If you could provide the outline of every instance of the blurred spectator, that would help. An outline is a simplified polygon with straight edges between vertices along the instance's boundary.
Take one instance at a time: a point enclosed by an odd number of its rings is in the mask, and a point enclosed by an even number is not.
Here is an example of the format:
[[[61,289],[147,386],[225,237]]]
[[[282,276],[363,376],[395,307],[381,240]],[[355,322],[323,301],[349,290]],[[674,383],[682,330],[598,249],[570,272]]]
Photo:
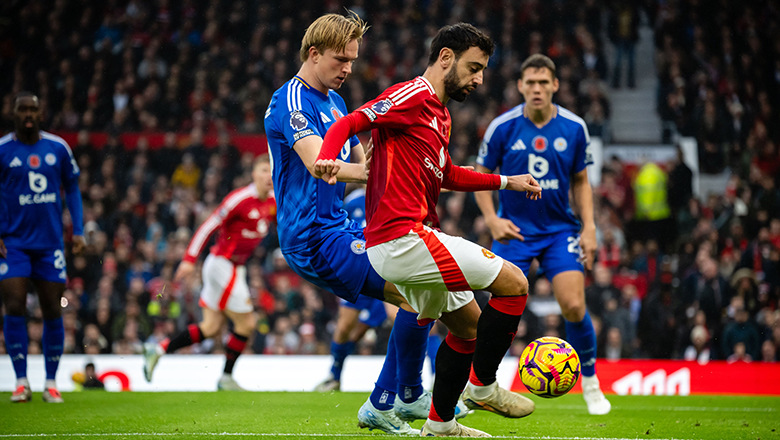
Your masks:
[[[722,347],[723,353],[731,362],[732,356],[736,356],[736,360],[743,360],[756,358],[760,358],[761,343],[758,331],[755,325],[749,321],[749,314],[740,303],[734,312],[734,321],[727,324],[723,332],[722,339]],[[741,349],[742,353],[737,352],[739,344]]]
[[[587,306],[589,311],[601,317],[605,308],[605,303],[611,299],[618,299],[620,296],[620,291],[612,285],[612,274],[609,268],[602,263],[596,263],[594,266],[594,282],[586,288],[585,294]]]
[[[615,45],[615,51],[616,55],[612,83],[612,88],[619,88],[621,84],[621,73],[623,56],[627,62],[627,84],[629,88],[636,88],[635,71],[635,46],[639,38],[638,30],[640,22],[639,12],[635,3],[628,0],[618,0],[610,10],[608,22],[609,37],[611,42]]]
[[[711,358],[711,353],[708,345],[709,341],[709,336],[705,327],[700,325],[693,328],[690,335],[691,343],[685,350],[682,358],[687,361],[696,361],[701,364],[706,364]]]

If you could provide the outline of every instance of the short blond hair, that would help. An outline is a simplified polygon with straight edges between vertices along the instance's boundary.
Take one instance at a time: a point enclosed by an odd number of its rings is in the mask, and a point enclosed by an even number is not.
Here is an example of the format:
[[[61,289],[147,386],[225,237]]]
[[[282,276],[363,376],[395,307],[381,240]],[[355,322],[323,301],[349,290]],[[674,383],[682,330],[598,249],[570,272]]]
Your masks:
[[[325,50],[330,49],[338,53],[343,52],[350,41],[355,40],[359,43],[361,43],[363,35],[369,27],[367,23],[360,18],[354,11],[348,11],[348,16],[344,16],[339,14],[327,14],[317,19],[307,28],[301,44],[300,57],[302,62],[308,61],[309,53],[309,48],[314,47],[319,53],[324,53]]]

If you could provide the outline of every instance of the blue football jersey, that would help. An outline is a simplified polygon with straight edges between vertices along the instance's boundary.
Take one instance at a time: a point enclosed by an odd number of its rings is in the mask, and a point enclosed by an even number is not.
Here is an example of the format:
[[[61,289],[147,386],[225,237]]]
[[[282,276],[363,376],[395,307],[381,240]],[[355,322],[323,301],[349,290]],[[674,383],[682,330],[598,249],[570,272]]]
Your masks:
[[[365,188],[357,188],[347,195],[344,200],[344,207],[350,219],[354,221],[360,228],[365,228],[366,224],[365,201]]]
[[[60,137],[41,131],[41,139],[33,145],[24,144],[18,141],[12,133],[0,138],[0,235],[6,246],[21,249],[46,249],[63,247],[62,201],[61,188],[67,193],[78,188],[79,169],[71,150],[65,141]],[[80,217],[78,223],[74,221],[74,234],[83,235]]]
[[[326,95],[311,87],[297,75],[274,93],[265,115],[265,127],[271,159],[274,188],[277,202],[277,228],[282,251],[288,253],[310,248],[312,242],[319,240],[321,233],[331,229],[343,229],[351,224],[343,207],[345,183],[330,185],[321,179],[315,179],[309,172],[293,148],[294,143],[307,136],[317,136],[322,138],[333,123],[347,113],[346,105],[341,97],[332,90]],[[354,135],[344,146],[338,158],[349,163],[351,155],[351,148],[359,144],[358,138]]]
[[[572,212],[569,201],[570,178],[593,162],[589,149],[590,139],[585,122],[573,113],[559,106],[555,117],[541,128],[536,127],[523,113],[524,103],[493,120],[489,126],[480,147],[477,163],[491,170],[499,168],[504,175],[531,174],[543,189],[541,200],[533,201],[526,198],[523,192],[500,190],[498,215],[511,221],[520,228],[523,235],[544,235],[568,230],[579,231],[581,225]]]

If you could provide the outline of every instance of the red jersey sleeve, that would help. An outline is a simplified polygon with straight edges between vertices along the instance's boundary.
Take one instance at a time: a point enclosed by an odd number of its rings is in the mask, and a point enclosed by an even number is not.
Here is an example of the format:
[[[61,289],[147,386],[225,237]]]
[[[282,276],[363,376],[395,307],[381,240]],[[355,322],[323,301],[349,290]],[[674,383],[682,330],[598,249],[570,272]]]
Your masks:
[[[416,79],[395,85],[387,89],[375,99],[365,104],[357,110],[342,118],[330,127],[324,139],[318,159],[334,160],[348,138],[361,132],[377,128],[389,128],[402,129],[419,122],[419,115],[422,110],[424,101],[436,94],[429,82],[421,76]]]
[[[469,192],[491,190],[498,190],[501,186],[501,176],[496,174],[490,174],[482,173],[471,170],[452,164],[451,160],[448,155],[442,185],[442,187],[451,190]]]
[[[208,242],[212,234],[221,226],[232,212],[225,207],[223,202],[198,228],[192,238],[183,257],[183,261],[194,263]]]

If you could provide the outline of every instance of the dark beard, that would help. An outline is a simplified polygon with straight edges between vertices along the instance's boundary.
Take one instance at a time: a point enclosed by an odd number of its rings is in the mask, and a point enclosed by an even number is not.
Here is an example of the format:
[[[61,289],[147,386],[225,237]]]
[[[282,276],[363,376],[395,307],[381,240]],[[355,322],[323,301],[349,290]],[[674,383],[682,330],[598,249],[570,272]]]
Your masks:
[[[467,93],[464,92],[463,87],[460,86],[460,79],[456,71],[457,66],[453,66],[447,74],[444,79],[445,93],[452,99],[458,102],[462,102],[467,98]]]

